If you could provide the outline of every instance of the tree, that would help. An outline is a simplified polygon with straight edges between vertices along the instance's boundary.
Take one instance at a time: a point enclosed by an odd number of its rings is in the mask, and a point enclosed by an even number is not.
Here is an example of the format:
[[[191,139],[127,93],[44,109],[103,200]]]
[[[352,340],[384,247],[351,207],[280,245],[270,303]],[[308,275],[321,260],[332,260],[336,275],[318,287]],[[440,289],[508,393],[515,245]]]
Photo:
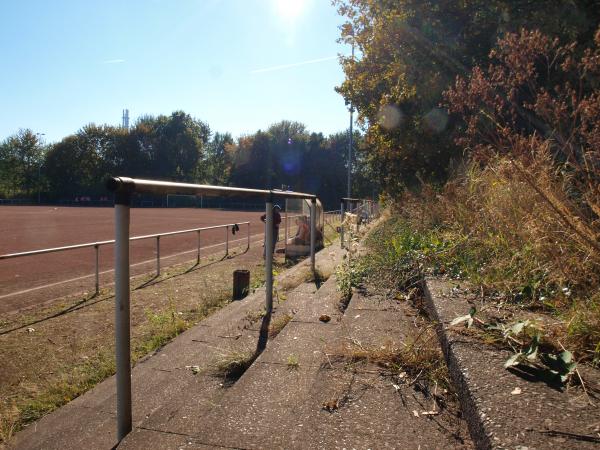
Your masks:
[[[226,185],[229,181],[233,155],[235,148],[234,141],[230,133],[217,133],[213,137],[206,147],[206,150],[202,159],[198,165],[198,170],[197,179],[205,183],[216,185]]]
[[[475,0],[459,2],[452,0],[333,0],[339,11],[348,21],[342,26],[341,40],[356,45],[359,55],[358,59],[342,58],[346,79],[337,89],[348,103],[357,108],[359,124],[366,130],[365,140],[370,150],[367,160],[387,191],[397,193],[405,186],[419,184],[421,180],[444,182],[452,160],[462,158],[462,153],[454,144],[451,135],[454,127],[445,110],[439,107],[443,91],[449,87],[457,75],[466,74],[475,65],[484,61],[498,36],[524,26],[541,28],[551,35],[566,39],[577,38],[582,44],[590,40],[600,13],[591,0],[568,2],[558,0],[522,1]]]
[[[40,189],[42,181],[40,175],[44,157],[45,148],[40,139],[39,135],[29,129],[25,129],[8,138],[0,144],[0,196],[12,197],[20,195],[31,196]]]

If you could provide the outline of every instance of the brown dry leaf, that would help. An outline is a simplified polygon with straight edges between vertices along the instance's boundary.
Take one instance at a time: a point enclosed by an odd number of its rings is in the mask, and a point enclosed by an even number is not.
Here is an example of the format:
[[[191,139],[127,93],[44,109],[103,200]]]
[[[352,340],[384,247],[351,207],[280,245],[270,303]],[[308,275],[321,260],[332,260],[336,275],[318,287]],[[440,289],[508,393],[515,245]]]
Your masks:
[[[323,403],[323,409],[331,413],[338,409],[339,405],[338,401],[339,400],[336,399]]]
[[[324,314],[319,317],[319,319],[320,321],[326,323],[330,321],[331,319],[330,315]]]

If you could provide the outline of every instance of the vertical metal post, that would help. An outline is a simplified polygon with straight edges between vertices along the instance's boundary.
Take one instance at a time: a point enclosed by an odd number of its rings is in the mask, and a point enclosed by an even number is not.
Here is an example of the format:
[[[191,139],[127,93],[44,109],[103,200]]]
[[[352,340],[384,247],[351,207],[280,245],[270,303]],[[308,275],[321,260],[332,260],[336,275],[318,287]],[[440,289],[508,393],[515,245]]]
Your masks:
[[[288,222],[289,220],[287,208],[287,204],[288,202],[286,200],[285,209],[285,224],[284,239],[285,239],[284,244],[285,254],[287,260],[287,250],[289,230],[289,224]]]
[[[250,223],[248,223],[247,226],[247,250],[249,250],[250,246]]]
[[[129,251],[130,199],[128,194],[117,194],[115,202],[115,325],[116,359],[117,409],[118,433],[118,440],[121,441],[132,429],[131,369],[130,362],[130,308]]]
[[[227,225],[225,226],[226,234],[226,243],[225,252],[225,256],[228,256],[229,246],[229,226]]]
[[[316,233],[316,200],[311,198],[310,211],[310,224],[311,228],[310,239],[310,247],[311,269],[314,275],[315,271],[315,255]]]
[[[273,275],[272,271],[273,255],[273,201],[270,197],[265,204],[266,211],[265,238],[265,268],[266,290],[266,313],[270,315],[272,313],[273,303]]]
[[[158,277],[160,274],[160,236],[157,236],[156,239],[156,276]]]
[[[197,264],[201,264],[200,263],[201,254],[200,256],[201,247],[201,230],[198,230],[197,233]]]
[[[340,234],[340,240],[342,250],[344,247],[344,202],[342,199],[341,204],[341,210],[340,208],[341,213],[341,217]]]
[[[98,295],[99,293],[99,245],[94,245],[95,251],[95,294]]]

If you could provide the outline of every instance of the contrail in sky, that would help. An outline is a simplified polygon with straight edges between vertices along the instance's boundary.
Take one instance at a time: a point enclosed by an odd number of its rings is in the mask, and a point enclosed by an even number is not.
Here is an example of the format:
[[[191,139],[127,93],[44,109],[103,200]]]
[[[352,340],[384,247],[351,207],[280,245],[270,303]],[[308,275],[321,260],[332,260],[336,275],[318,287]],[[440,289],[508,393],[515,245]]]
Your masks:
[[[295,63],[277,66],[266,68],[258,69],[250,71],[251,74],[263,73],[297,67],[336,59],[339,58],[336,56],[327,57]]]

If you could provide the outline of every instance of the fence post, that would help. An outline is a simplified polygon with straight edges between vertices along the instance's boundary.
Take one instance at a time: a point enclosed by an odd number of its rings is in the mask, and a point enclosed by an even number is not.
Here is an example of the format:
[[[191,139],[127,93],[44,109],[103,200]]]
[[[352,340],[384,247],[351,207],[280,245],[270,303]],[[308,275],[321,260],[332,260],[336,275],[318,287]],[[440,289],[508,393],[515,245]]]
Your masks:
[[[201,242],[201,230],[198,230],[197,233],[197,262],[198,266],[200,263],[200,259],[201,255],[200,256]]]
[[[247,226],[247,252],[250,248],[250,223],[248,223]]]
[[[95,249],[95,294],[98,295],[99,293],[99,245],[96,244],[94,247]]]
[[[284,241],[284,250],[286,259],[287,261],[287,250],[288,242],[289,228],[288,230],[289,225],[288,220],[289,220],[288,216],[287,205],[287,201],[286,199],[285,208],[285,220]]]
[[[310,239],[310,247],[311,269],[314,275],[315,273],[315,254],[316,232],[316,200],[311,198],[310,211],[310,224],[311,228]]]
[[[157,236],[156,239],[156,253],[157,257],[156,264],[156,276],[158,277],[160,274],[160,236]]]
[[[225,226],[226,234],[226,241],[225,256],[228,256],[229,244],[229,226],[227,225]]]
[[[265,256],[265,268],[266,290],[266,312],[269,316],[272,314],[273,302],[273,275],[272,271],[273,255],[273,200],[271,196],[265,203],[266,214],[265,227],[266,225],[264,246]]]
[[[341,214],[340,234],[340,241],[342,250],[344,247],[344,202],[342,199],[341,204],[341,210],[340,208]]]
[[[132,430],[131,372],[130,357],[130,316],[129,243],[130,211],[130,195],[126,193],[117,193],[115,200],[115,325],[116,360],[117,407],[118,439],[120,441]]]

